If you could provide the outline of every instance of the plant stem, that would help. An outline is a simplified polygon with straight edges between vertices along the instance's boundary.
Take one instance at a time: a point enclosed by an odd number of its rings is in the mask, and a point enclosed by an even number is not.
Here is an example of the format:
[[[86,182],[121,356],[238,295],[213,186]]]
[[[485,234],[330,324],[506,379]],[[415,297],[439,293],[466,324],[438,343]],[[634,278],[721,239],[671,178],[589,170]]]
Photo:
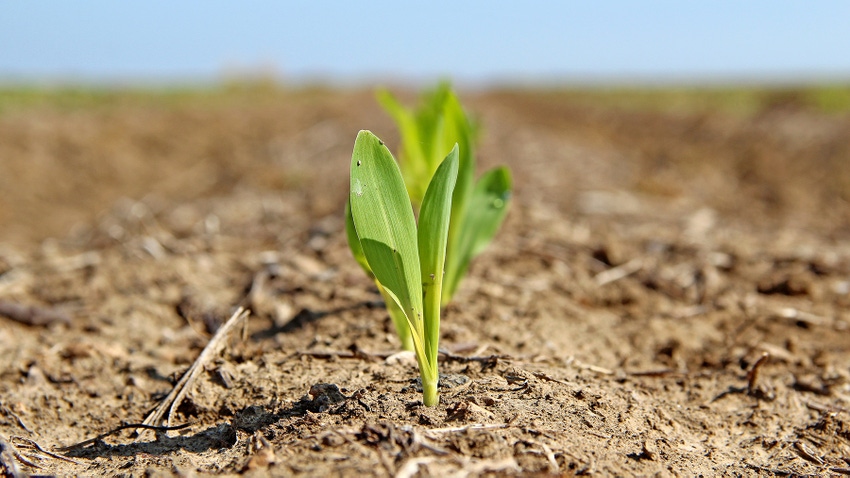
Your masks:
[[[439,404],[438,387],[439,376],[437,366],[436,355],[432,364],[426,354],[425,344],[417,340],[414,336],[414,344],[417,362],[420,373],[420,378],[423,391],[423,403],[427,406],[435,406]]]
[[[439,401],[437,389],[438,383],[438,354],[439,334],[441,315],[441,304],[442,274],[438,277],[434,273],[423,281],[423,291],[425,338],[425,363],[420,365],[423,389],[423,401],[426,406],[436,406]],[[430,378],[426,380],[426,370]]]
[[[423,283],[424,323],[424,327],[425,335],[424,339],[426,356],[435,375],[437,372],[437,362],[440,324],[441,318],[441,295],[442,281],[438,279],[428,279]]]
[[[423,402],[425,406],[435,406],[439,404],[438,385],[438,378],[437,374],[427,379],[424,373],[420,373],[422,383],[423,395]]]

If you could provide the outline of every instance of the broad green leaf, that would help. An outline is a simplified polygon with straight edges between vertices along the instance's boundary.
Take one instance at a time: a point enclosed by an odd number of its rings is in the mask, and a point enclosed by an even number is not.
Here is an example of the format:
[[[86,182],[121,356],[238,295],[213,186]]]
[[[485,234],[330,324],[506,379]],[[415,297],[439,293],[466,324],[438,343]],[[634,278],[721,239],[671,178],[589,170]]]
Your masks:
[[[374,276],[363,251],[361,243],[356,231],[351,211],[350,202],[347,200],[345,207],[345,227],[348,244],[354,258],[370,278],[374,279]]]
[[[418,233],[419,257],[422,275],[421,282],[423,286],[425,323],[425,346],[429,357],[437,357],[438,346],[440,319],[441,296],[446,256],[446,250],[450,220],[452,196],[457,177],[458,167],[458,148],[456,144],[436,171],[426,191],[420,211]],[[436,362],[432,366],[436,371]]]
[[[422,315],[421,276],[419,263],[415,220],[409,199],[398,166],[386,146],[372,132],[362,131],[357,136],[351,161],[350,202],[353,222],[367,261],[376,278],[394,298],[405,313],[416,337],[424,335]]]
[[[395,327],[402,344],[402,348],[406,350],[413,350],[413,344],[410,335],[411,333],[406,316],[397,303],[387,292],[385,287],[376,279],[369,265],[362,248],[359,237],[357,235],[356,230],[351,212],[350,204],[347,200],[345,209],[346,221],[346,234],[350,249],[355,259],[360,265],[366,273],[374,282],[384,300],[389,315]]]
[[[471,194],[466,215],[460,227],[457,249],[453,251],[449,259],[451,263],[447,268],[447,275],[444,290],[444,303],[453,296],[459,284],[460,280],[465,274],[472,258],[481,252],[492,240],[504,219],[509,205],[511,190],[511,176],[507,168],[500,167],[489,170],[481,177]]]

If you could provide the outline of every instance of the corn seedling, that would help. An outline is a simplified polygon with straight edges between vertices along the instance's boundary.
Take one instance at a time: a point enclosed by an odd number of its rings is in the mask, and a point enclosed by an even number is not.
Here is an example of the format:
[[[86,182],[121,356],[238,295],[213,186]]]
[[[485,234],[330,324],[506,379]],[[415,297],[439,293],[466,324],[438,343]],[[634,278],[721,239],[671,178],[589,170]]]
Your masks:
[[[436,169],[422,197],[417,226],[412,204],[398,165],[387,147],[372,132],[362,131],[357,136],[352,156],[347,231],[351,247],[361,265],[372,274],[387,301],[388,309],[394,306],[399,318],[405,321],[419,367],[423,391],[423,402],[429,407],[437,404],[438,369],[437,364],[441,304],[454,190],[457,182],[459,162],[458,147],[454,147]]]
[[[482,252],[495,236],[506,214],[511,193],[511,176],[508,168],[500,167],[488,170],[476,183],[474,179],[475,167],[474,145],[477,129],[464,111],[459,101],[447,83],[443,83],[433,91],[424,95],[422,105],[416,111],[405,108],[389,92],[381,91],[378,95],[379,102],[395,121],[400,132],[402,142],[399,157],[402,176],[414,206],[421,204],[426,190],[445,153],[456,143],[459,147],[459,159],[457,183],[452,197],[451,224],[448,237],[442,306],[447,304],[455,293],[473,258]]]

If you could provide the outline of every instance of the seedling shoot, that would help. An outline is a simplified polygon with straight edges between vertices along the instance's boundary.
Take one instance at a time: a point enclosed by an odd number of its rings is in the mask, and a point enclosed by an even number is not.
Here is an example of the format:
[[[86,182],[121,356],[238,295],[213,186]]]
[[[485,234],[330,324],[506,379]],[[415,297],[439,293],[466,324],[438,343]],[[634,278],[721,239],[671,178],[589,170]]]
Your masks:
[[[398,166],[391,153],[375,135],[368,131],[361,131],[357,137],[352,156],[347,231],[350,245],[361,265],[372,274],[387,301],[388,309],[395,308],[394,320],[404,320],[407,329],[405,339],[411,343],[418,363],[423,389],[423,401],[428,407],[438,404],[438,368],[437,363],[442,291],[453,195],[458,175],[458,149],[457,144],[439,165],[426,189],[420,208],[418,226],[413,213],[413,208]],[[397,321],[396,326],[402,334],[400,325]]]

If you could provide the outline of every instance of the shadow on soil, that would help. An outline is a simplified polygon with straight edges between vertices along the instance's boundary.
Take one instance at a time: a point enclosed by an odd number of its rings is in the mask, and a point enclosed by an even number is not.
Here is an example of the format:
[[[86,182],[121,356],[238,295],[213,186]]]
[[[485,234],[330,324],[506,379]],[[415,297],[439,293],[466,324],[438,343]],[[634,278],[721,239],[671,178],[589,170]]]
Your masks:
[[[297,313],[294,317],[282,325],[276,325],[266,329],[255,332],[251,335],[251,339],[256,340],[270,339],[279,333],[293,333],[299,330],[307,327],[323,318],[339,314],[344,312],[353,311],[365,308],[370,309],[384,306],[382,302],[364,301],[358,303],[325,311],[316,311],[307,309],[303,309]]]
[[[170,436],[159,432],[153,441],[113,445],[108,444],[102,440],[97,440],[92,446],[74,448],[65,453],[65,456],[77,458],[90,458],[123,456],[128,457],[141,454],[162,455],[173,453],[182,450],[193,453],[200,453],[206,451],[233,447],[238,441],[237,430],[251,434],[268,427],[286,418],[306,416],[308,412],[319,413],[327,412],[334,413],[351,413],[350,407],[356,408],[359,402],[343,395],[336,385],[320,383],[312,386],[309,394],[291,406],[274,413],[268,411],[264,406],[258,405],[249,406],[236,413],[231,423],[222,423],[192,435],[182,436]]]
[[[168,436],[163,433],[157,435],[154,441],[114,445],[108,444],[101,440],[89,447],[73,449],[67,452],[66,457],[89,458],[123,456],[134,456],[140,454],[161,455],[183,450],[194,453],[199,453],[213,449],[229,448],[235,445],[237,441],[236,429],[228,423],[223,423],[189,436]]]

